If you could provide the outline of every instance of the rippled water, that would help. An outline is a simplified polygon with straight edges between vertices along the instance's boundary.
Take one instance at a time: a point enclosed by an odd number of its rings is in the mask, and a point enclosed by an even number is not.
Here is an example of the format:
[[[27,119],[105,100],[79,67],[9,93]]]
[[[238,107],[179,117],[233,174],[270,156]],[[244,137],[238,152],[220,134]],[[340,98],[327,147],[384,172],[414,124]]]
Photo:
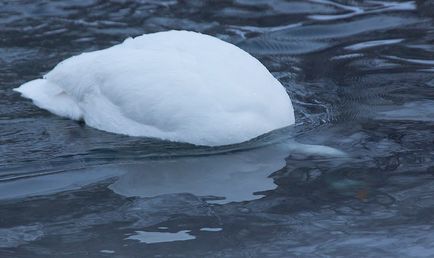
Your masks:
[[[237,0],[229,1],[101,1],[91,0],[57,1],[0,1],[0,257],[286,257],[290,256],[313,257],[329,256],[352,257],[434,257],[434,1],[426,1]],[[115,135],[99,131],[73,121],[60,118],[38,108],[11,90],[24,82],[41,76],[67,57],[117,44],[127,37],[170,29],[186,29],[210,34],[235,44],[257,57],[284,84],[296,110],[297,125],[238,146],[209,148]]]

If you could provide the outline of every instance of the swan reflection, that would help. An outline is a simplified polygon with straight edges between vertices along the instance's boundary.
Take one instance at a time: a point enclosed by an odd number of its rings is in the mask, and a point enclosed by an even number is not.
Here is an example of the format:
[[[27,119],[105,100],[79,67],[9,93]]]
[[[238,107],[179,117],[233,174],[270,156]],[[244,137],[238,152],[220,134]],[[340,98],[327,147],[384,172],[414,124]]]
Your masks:
[[[275,189],[276,185],[270,175],[286,166],[286,158],[293,154],[300,154],[306,157],[317,156],[337,158],[335,162],[347,157],[344,152],[327,146],[302,144],[292,141],[256,148],[211,155],[149,159],[139,161],[132,164],[113,164],[101,166],[87,167],[79,169],[66,170],[62,172],[31,175],[24,175],[14,178],[0,180],[0,199],[11,199],[54,194],[66,191],[78,190],[86,186],[111,182],[108,187],[115,193],[128,197],[152,197],[167,194],[189,193],[203,198],[209,202],[220,203],[247,201],[257,199],[262,196],[260,192]]]
[[[274,145],[240,152],[209,156],[180,158],[168,160],[149,161],[124,167],[124,173],[109,188],[120,195],[129,196],[151,197],[164,194],[183,193],[189,193],[199,196],[211,196],[221,198],[215,202],[222,203],[244,201],[256,199],[262,197],[255,192],[271,190],[276,187],[269,175],[285,166],[285,159],[289,154],[289,149],[283,145]]]

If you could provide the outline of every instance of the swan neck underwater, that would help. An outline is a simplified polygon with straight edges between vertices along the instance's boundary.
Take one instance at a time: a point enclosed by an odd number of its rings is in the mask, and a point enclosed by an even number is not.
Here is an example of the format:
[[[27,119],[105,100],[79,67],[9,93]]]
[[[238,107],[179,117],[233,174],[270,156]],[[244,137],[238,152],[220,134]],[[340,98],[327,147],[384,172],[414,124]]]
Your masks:
[[[85,53],[71,57],[61,62],[41,79],[34,79],[13,90],[21,93],[23,97],[31,99],[35,105],[56,115],[75,120],[82,120],[89,126],[103,131],[132,136],[149,137],[178,142],[183,142],[199,145],[215,146],[241,143],[274,130],[292,125],[295,121],[292,103],[284,87],[267,69],[260,61],[236,46],[211,36],[195,32],[185,31],[168,31],[148,34],[128,39],[121,43],[106,49]]]

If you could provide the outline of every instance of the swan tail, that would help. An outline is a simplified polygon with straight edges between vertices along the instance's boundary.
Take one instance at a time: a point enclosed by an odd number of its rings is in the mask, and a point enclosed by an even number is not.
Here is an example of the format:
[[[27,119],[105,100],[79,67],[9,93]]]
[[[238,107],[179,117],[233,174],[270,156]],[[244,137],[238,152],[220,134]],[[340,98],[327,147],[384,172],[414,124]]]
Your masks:
[[[19,87],[14,89],[14,91],[20,92],[23,97],[31,99],[35,105],[50,112],[60,116],[65,117],[76,120],[82,119],[82,112],[74,99],[69,96],[62,88],[51,82],[45,79],[36,79],[23,84]]]

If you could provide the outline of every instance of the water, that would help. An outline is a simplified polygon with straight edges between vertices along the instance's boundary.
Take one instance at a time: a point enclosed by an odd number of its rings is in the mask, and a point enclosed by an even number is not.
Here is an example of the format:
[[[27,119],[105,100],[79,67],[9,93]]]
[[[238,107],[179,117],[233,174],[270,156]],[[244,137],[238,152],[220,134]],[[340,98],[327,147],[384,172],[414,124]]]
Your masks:
[[[290,256],[311,257],[434,257],[434,68],[434,1],[341,1],[321,0],[299,1],[264,0],[204,1],[142,1],[112,0],[40,1],[0,1],[0,257],[286,257]],[[67,57],[117,44],[127,37],[169,29],[185,29],[203,32],[236,44],[258,58],[285,86],[296,110],[297,125],[241,145],[216,148],[209,148],[115,135],[99,131],[73,121],[60,118],[38,108],[11,90],[24,82],[41,76]]]

